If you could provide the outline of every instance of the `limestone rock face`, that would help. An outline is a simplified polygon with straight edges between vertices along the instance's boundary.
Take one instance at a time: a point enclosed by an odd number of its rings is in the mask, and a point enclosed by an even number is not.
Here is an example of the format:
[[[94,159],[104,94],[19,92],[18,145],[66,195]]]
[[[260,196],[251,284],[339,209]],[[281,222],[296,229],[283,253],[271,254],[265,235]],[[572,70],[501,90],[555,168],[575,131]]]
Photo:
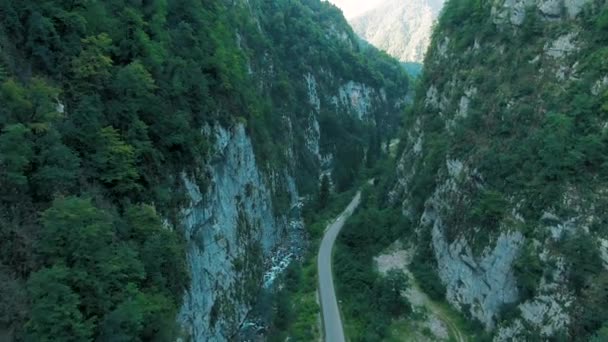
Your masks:
[[[209,166],[210,183],[206,190],[202,190],[194,181],[184,176],[191,204],[183,210],[185,234],[188,245],[188,261],[191,277],[191,285],[184,298],[184,305],[180,314],[180,321],[194,341],[214,340],[219,341],[229,340],[245,318],[252,300],[252,289],[261,287],[265,264],[278,247],[288,242],[290,236],[299,235],[299,231],[292,231],[285,218],[274,216],[270,185],[258,168],[250,139],[246,135],[244,127],[240,125],[231,130],[216,128],[213,133],[216,139],[216,151],[212,162]],[[293,199],[297,198],[297,193],[292,193]]]
[[[518,26],[522,25],[525,19],[526,15],[526,10],[528,6],[532,5],[534,0],[506,0],[503,2],[497,1],[492,9],[493,20],[495,24],[502,24],[509,23],[513,25]]]
[[[462,195],[467,185],[475,182],[476,174],[457,160],[448,160],[446,165],[448,173],[446,181],[438,187],[433,195],[425,205],[425,210],[421,217],[421,229],[431,229],[431,241],[437,262],[439,276],[446,287],[446,299],[456,307],[466,311],[485,325],[487,329],[492,329],[496,322],[496,315],[504,305],[516,302],[518,298],[517,282],[513,272],[513,265],[518,255],[524,239],[522,233],[504,231],[485,247],[480,255],[475,256],[465,236],[461,236],[453,241],[449,241],[446,236],[447,227],[442,213],[453,211],[451,199]]]
[[[542,19],[547,20],[573,19],[577,17],[583,9],[591,0],[495,0],[491,13],[493,22],[498,25],[510,24],[516,26],[521,26],[525,21],[527,11],[537,11]]]

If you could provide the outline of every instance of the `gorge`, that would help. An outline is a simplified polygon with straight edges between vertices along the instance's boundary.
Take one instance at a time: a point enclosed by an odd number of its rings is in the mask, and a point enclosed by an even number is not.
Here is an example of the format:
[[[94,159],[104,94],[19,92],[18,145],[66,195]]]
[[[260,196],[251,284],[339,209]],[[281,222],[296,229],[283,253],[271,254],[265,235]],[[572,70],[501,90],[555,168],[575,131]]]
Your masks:
[[[321,338],[315,254],[327,226],[361,189],[360,205],[345,222],[334,247],[333,270],[346,338],[353,341],[459,340],[522,341],[536,340],[601,341],[608,339],[608,246],[606,181],[608,160],[608,5],[605,0],[450,0],[426,3],[439,16],[431,34],[428,13],[407,13],[424,21],[424,42],[403,57],[425,63],[421,76],[412,82],[399,61],[359,39],[338,8],[321,0],[138,0],[0,1],[0,340],[5,341],[312,341]],[[405,39],[385,36],[405,24],[397,16],[378,25],[387,14],[403,14],[405,3],[387,1],[388,7],[367,14],[366,30],[379,31],[399,55]],[[423,294],[423,304],[413,302],[412,289]]]

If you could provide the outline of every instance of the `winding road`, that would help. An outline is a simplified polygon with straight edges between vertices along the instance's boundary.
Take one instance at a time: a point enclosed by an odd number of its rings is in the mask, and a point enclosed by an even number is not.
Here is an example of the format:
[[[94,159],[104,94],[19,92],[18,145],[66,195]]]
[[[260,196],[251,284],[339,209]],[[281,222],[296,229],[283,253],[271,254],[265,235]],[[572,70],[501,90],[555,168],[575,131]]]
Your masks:
[[[325,234],[321,243],[318,255],[319,291],[323,321],[324,333],[326,342],[345,342],[344,332],[334,286],[332,267],[332,249],[337,236],[342,228],[346,219],[350,217],[359,204],[361,199],[361,192],[359,191],[347,207],[326,230]]]

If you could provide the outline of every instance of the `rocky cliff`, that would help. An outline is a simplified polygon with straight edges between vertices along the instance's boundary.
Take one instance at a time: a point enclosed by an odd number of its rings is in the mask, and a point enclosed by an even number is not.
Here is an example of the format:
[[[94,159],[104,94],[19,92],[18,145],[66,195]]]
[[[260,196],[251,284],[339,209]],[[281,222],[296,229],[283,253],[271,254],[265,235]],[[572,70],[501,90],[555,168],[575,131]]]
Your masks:
[[[398,181],[391,195],[402,207],[404,214],[416,222],[420,245],[432,247],[434,259],[431,263],[446,288],[446,299],[456,308],[483,325],[496,341],[559,338],[582,340],[602,334],[601,328],[608,318],[604,309],[606,276],[605,262],[606,238],[606,163],[608,138],[606,134],[607,84],[606,44],[608,37],[608,13],[605,1],[582,0],[472,1],[448,1],[440,18],[425,60],[425,67],[412,114],[408,118],[403,153],[398,164]]]
[[[388,0],[380,3],[375,8],[349,20],[353,28],[358,35],[378,48],[383,50],[403,62],[422,62],[430,42],[433,25],[439,14],[443,4],[444,0],[422,0],[410,1]]]

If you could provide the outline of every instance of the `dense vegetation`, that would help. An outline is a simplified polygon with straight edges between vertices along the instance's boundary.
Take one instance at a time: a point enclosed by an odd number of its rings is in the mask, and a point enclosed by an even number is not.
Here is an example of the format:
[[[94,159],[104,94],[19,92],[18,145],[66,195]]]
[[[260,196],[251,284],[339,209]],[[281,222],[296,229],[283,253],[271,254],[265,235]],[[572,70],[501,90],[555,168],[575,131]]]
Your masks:
[[[204,126],[245,124],[261,166],[272,168],[291,163],[285,149],[287,145],[304,146],[303,133],[299,128],[310,112],[303,75],[310,71],[335,83],[353,79],[385,90],[388,96],[397,97],[407,85],[407,77],[394,60],[372,48],[361,50],[337,8],[316,0],[232,2],[191,0],[111,1],[84,0],[68,1],[4,1],[0,1],[0,274],[0,335],[19,340],[100,340],[104,341],[173,340],[179,333],[174,322],[188,278],[185,266],[184,244],[180,234],[180,208],[186,204],[181,174],[189,175],[204,189],[207,179],[204,166],[211,151],[212,138],[200,132]],[[364,123],[338,111],[321,113],[324,152],[335,152],[335,181],[342,190],[353,185],[364,158],[373,162],[380,131],[397,132],[393,112],[383,107]],[[302,149],[296,149],[297,177],[303,192],[315,190],[319,165]],[[287,202],[279,186],[275,195],[278,212]]]
[[[388,328],[391,324],[392,320],[407,315],[411,310],[409,303],[401,294],[407,287],[407,278],[403,272],[394,270],[385,276],[380,275],[375,268],[373,257],[390,244],[389,239],[395,239],[401,236],[396,231],[394,235],[385,234],[404,226],[395,223],[401,218],[399,212],[391,209],[378,210],[366,204],[356,215],[351,218],[345,226],[336,251],[336,274],[339,280],[337,287],[338,295],[343,304],[341,306],[345,316],[344,322],[346,331],[350,339],[354,341],[381,341],[389,336]],[[369,234],[374,231],[378,234]]]
[[[268,38],[262,42],[247,42],[251,61],[267,68],[268,61],[264,59],[265,49],[272,49],[276,57],[272,61],[272,68],[281,70],[275,82],[271,84],[270,99],[272,107],[287,113],[294,124],[305,124],[311,112],[307,91],[301,79],[309,73],[314,76],[319,87],[318,93],[330,94],[344,82],[351,80],[362,81],[369,86],[384,90],[388,99],[401,99],[407,94],[409,79],[396,60],[368,45],[362,47],[339,10],[325,2],[314,0],[299,1],[264,1],[257,10],[261,13],[272,13],[272,15],[261,15]],[[332,176],[340,192],[353,187],[357,174],[361,171],[363,158],[369,154],[369,160],[377,159],[379,146],[396,135],[401,120],[399,110],[388,103],[372,103],[376,109],[370,117],[362,121],[342,111],[336,111],[336,104],[321,96],[319,122],[321,133],[320,154],[332,153],[335,157]],[[301,191],[311,193],[317,190],[317,161],[303,153],[299,157],[298,179]],[[281,125],[267,120],[258,130],[262,132],[274,127],[267,137],[260,137],[259,141],[274,141],[265,150],[280,146],[279,142],[289,143],[285,129],[275,129]],[[304,146],[307,138],[300,132],[295,132],[297,144]],[[255,31],[254,27],[243,31]]]
[[[390,170],[395,166],[390,160],[384,159],[375,170],[380,177],[373,186],[368,184],[363,191],[361,205],[346,222],[336,242],[334,258],[337,294],[341,301],[341,309],[344,315],[345,332],[352,341],[379,341],[388,337],[390,325],[393,319],[406,316],[411,312],[410,304],[401,294],[408,286],[407,276],[400,271],[393,271],[384,276],[378,273],[373,258],[394,241],[405,236],[411,236],[410,225],[398,209],[388,205],[387,192],[392,180]]]

